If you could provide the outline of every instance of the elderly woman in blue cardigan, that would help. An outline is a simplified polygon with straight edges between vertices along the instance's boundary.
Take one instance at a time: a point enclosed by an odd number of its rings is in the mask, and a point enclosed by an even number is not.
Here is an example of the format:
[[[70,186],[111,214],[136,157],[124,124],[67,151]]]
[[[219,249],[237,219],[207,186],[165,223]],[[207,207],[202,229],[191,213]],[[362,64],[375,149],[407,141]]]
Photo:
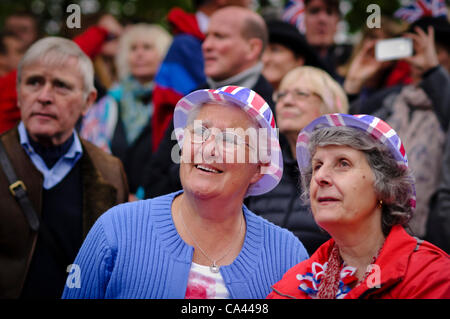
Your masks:
[[[309,256],[301,243],[292,233],[269,222],[249,211],[242,202],[246,196],[258,195],[269,191],[277,185],[282,175],[282,159],[273,115],[267,103],[257,94],[248,88],[229,86],[214,90],[199,90],[188,95],[178,102],[174,112],[175,135],[182,150],[180,167],[181,191],[155,198],[116,206],[100,217],[88,235],[74,263],[79,271],[78,282],[73,281],[70,274],[62,298],[264,298],[270,291],[271,285],[280,280],[284,272]]]

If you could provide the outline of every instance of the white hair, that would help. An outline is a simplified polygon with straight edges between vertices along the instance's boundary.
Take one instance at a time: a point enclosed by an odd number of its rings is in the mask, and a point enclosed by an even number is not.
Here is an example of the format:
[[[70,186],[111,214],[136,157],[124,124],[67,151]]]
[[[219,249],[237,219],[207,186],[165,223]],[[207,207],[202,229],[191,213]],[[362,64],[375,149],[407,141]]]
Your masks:
[[[121,37],[119,43],[119,47],[115,61],[119,79],[121,80],[129,76],[130,72],[128,60],[129,53],[133,42],[137,39],[142,39],[149,40],[156,48],[159,54],[161,61],[165,56],[172,42],[172,37],[166,30],[159,26],[154,24],[139,23],[129,27]]]
[[[19,90],[23,69],[27,66],[35,63],[39,61],[47,65],[56,66],[63,66],[72,57],[77,58],[77,66],[80,74],[83,80],[83,91],[85,99],[90,92],[95,91],[94,82],[94,70],[92,62],[89,57],[85,54],[75,42],[61,37],[46,37],[34,43],[27,51],[21,60],[18,66],[17,77],[17,92]]]

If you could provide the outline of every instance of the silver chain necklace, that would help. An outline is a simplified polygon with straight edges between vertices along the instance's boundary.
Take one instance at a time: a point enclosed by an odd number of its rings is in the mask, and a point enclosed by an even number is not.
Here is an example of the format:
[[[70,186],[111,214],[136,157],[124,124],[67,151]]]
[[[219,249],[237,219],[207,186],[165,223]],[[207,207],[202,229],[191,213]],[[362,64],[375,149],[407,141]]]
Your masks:
[[[233,246],[233,242],[231,242],[227,251],[223,256],[218,259],[214,260],[208,256],[208,255],[200,246],[195,239],[193,235],[187,227],[184,221],[183,213],[182,209],[180,209],[180,213],[181,221],[188,234],[194,243],[199,249],[201,252],[212,264],[210,267],[210,271],[213,273],[218,273],[220,269],[220,266],[216,264],[218,262],[224,258],[230,253]],[[242,229],[243,221],[242,223],[243,218],[241,218],[240,226],[239,230],[238,235],[241,233]]]

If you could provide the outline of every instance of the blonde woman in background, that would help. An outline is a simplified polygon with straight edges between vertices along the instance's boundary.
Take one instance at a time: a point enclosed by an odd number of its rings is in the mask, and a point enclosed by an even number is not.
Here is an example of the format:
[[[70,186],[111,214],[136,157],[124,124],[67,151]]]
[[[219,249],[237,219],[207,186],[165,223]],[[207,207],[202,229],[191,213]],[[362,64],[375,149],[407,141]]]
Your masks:
[[[150,122],[153,113],[152,94],[154,85],[153,81],[160,64],[172,42],[172,38],[166,30],[157,25],[143,24],[137,24],[128,28],[120,39],[118,53],[116,57],[116,66],[119,79],[119,83],[110,89],[105,97],[100,100],[86,115],[82,123],[81,136],[121,159],[125,168],[131,193],[140,197],[140,190],[142,171],[142,164],[148,161],[151,155],[151,139],[152,133]]]
[[[248,208],[276,224],[289,229],[302,241],[309,254],[313,253],[317,248],[329,238],[327,234],[320,230],[309,211],[308,206],[304,204],[300,198],[301,190],[298,184],[299,174],[296,159],[296,142],[299,132],[313,120],[325,114],[338,112],[343,113],[348,113],[348,103],[346,95],[340,85],[326,72],[317,68],[308,66],[296,67],[286,74],[281,82],[278,91],[273,95],[276,103],[276,118],[279,129],[280,144],[282,149],[284,165],[283,177],[277,187],[270,192],[260,196],[248,198],[246,202]]]

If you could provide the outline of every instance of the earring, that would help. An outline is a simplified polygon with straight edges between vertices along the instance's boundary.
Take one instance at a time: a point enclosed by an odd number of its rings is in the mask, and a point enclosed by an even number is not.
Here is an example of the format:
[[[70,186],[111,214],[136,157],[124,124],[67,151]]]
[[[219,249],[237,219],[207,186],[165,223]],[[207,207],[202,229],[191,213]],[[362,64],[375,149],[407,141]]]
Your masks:
[[[379,203],[379,207],[382,207],[383,203],[382,199],[381,201],[380,199],[378,205]]]

